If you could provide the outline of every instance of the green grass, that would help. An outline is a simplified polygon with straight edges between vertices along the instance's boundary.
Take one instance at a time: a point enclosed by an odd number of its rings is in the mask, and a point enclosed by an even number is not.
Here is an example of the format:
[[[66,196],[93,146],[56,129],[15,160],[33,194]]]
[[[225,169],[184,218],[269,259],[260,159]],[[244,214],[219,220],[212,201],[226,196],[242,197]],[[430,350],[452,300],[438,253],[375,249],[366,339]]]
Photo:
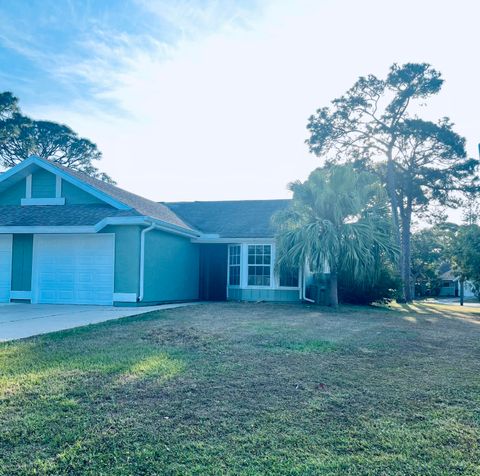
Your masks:
[[[345,307],[336,312],[314,306],[222,303],[179,308],[0,345],[0,475],[118,475],[221,474],[244,475],[267,474],[306,475],[479,475],[480,467],[480,310],[430,304],[387,308]]]

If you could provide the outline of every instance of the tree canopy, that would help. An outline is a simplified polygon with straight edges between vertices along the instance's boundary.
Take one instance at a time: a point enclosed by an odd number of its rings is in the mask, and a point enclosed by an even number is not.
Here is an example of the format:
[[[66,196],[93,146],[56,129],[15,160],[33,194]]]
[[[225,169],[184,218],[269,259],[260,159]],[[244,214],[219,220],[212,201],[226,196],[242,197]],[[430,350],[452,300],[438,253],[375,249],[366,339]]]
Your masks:
[[[96,145],[86,138],[81,138],[68,126],[49,121],[39,121],[31,119],[20,112],[17,98],[8,92],[0,93],[0,166],[10,168],[32,155],[78,170],[99,179],[113,184],[113,180],[106,174],[100,171],[93,163],[100,160],[102,156]]]
[[[337,276],[340,271],[347,270],[354,276],[366,280],[373,280],[378,271],[377,262],[379,254],[384,253],[390,254],[396,252],[389,233],[389,222],[385,220],[386,204],[384,193],[375,176],[367,172],[357,173],[351,165],[321,167],[313,171],[306,182],[295,182],[289,185],[293,195],[292,205],[274,217],[278,228],[277,243],[277,265],[296,266],[302,263],[308,263],[310,268],[315,274],[324,273],[329,267],[330,277],[330,301],[335,307],[338,303]]]
[[[428,214],[433,204],[455,207],[461,204],[459,197],[462,193],[475,194],[480,191],[477,160],[468,158],[465,149],[465,139],[454,131],[452,122],[447,118],[442,118],[435,122],[422,119],[416,115],[419,101],[423,101],[440,92],[443,82],[440,73],[426,63],[408,63],[403,65],[393,64],[386,78],[382,79],[372,75],[362,77],[342,96],[332,101],[331,106],[318,109],[309,119],[308,128],[310,135],[307,141],[311,151],[328,162],[338,162],[351,161],[361,168],[373,171],[379,175],[388,193],[396,241],[400,248],[399,272],[402,281],[401,300],[411,301],[410,270],[410,242],[412,214]]]

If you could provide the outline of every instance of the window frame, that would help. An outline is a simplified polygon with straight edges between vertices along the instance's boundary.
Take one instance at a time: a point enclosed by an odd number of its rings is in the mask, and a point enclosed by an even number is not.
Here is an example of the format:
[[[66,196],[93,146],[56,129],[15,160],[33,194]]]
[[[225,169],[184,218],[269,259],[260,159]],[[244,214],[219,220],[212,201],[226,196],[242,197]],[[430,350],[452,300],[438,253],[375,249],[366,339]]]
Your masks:
[[[227,268],[227,286],[230,288],[241,288],[242,282],[242,259],[243,255],[242,250],[242,245],[239,243],[228,244]],[[238,284],[230,284],[230,269],[234,266],[239,268],[239,280]],[[238,264],[230,265],[230,257],[231,249],[238,246],[239,252],[239,260]]]
[[[245,243],[245,252],[244,265],[246,270],[245,275],[245,286],[250,289],[271,289],[275,288],[274,262],[275,258],[275,246],[271,243]],[[268,246],[270,249],[270,265],[260,264],[252,264],[252,265],[248,263],[249,251],[249,246]],[[269,275],[270,281],[269,285],[248,284],[249,270],[250,266],[268,266],[270,271]]]

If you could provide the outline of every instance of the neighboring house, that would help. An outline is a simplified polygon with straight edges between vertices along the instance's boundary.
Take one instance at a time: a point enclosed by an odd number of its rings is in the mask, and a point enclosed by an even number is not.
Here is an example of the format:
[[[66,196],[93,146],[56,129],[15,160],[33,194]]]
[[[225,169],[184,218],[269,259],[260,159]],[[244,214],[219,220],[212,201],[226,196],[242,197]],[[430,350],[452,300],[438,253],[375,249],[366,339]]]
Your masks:
[[[0,176],[0,302],[21,301],[36,303],[122,305],[153,304],[163,302],[197,300],[243,300],[300,301],[304,295],[300,270],[283,270],[278,274],[274,268],[275,254],[274,232],[270,224],[272,214],[288,205],[289,200],[269,200],[226,202],[156,203],[62,166],[32,156]]]
[[[459,278],[452,272],[454,271],[449,270],[440,276],[441,281],[441,285],[439,293],[439,296],[444,297],[452,296],[457,297],[460,295],[460,287]],[[475,295],[473,285],[470,281],[465,281],[464,286],[464,297],[474,297]]]

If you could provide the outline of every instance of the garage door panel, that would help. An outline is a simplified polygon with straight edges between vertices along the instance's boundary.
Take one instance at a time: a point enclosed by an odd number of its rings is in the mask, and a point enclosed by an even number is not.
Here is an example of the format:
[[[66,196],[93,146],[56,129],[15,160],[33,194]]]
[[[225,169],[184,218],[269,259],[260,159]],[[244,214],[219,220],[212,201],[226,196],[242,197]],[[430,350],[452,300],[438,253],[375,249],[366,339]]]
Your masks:
[[[110,235],[36,235],[34,243],[34,282],[36,301],[40,303],[81,304],[113,304],[114,258],[114,238]]]
[[[0,302],[9,302],[10,298],[11,285],[12,265],[12,243],[13,239],[11,234],[7,235],[0,235]]]

